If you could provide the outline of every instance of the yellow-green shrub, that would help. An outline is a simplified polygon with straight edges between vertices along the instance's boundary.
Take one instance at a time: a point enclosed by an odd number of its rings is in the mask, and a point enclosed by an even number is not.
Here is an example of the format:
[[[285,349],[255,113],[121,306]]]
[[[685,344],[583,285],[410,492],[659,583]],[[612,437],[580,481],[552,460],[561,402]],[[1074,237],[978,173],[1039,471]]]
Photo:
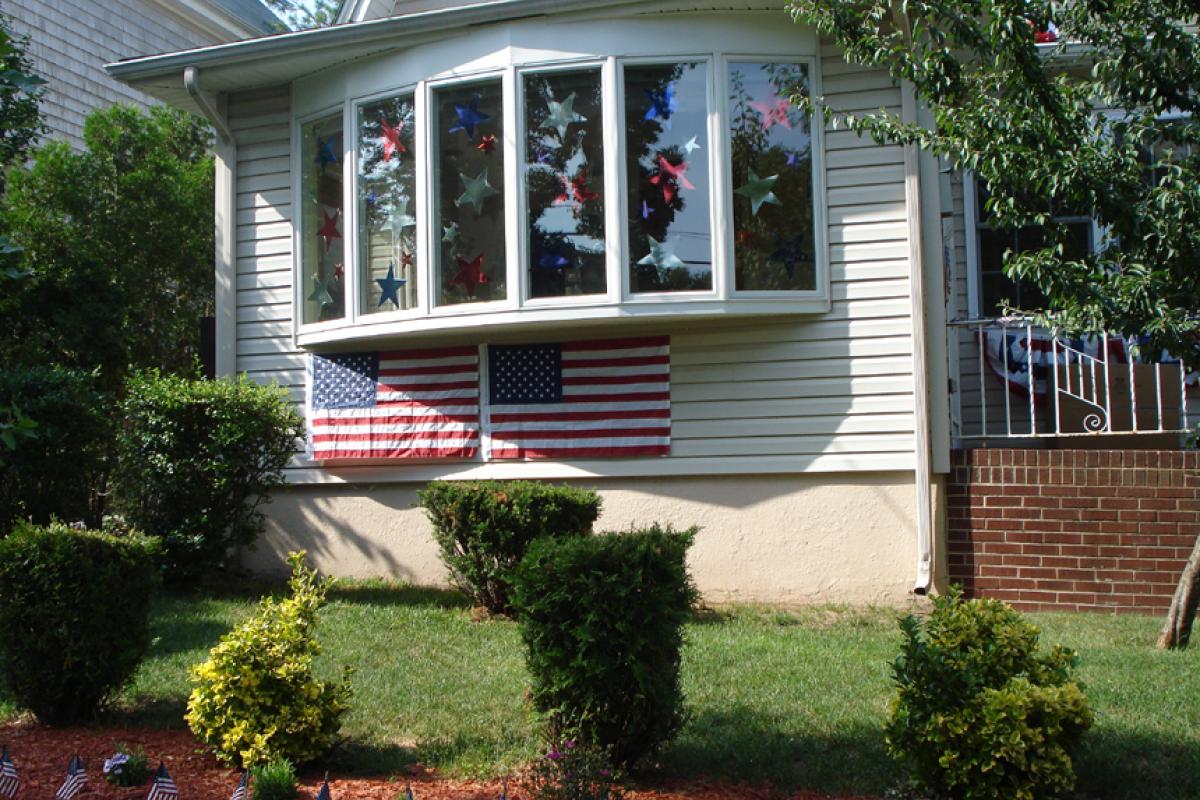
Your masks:
[[[347,675],[337,683],[317,680],[312,673],[312,662],[320,649],[313,632],[319,608],[323,605],[330,581],[318,579],[316,571],[305,566],[303,551],[288,555],[292,570],[289,596],[281,599],[264,598],[256,615],[223,637],[205,662],[192,668],[192,679],[197,685],[189,697],[186,721],[197,738],[212,748],[221,760],[246,766],[282,758],[301,763],[313,760],[332,746],[352,692]]]

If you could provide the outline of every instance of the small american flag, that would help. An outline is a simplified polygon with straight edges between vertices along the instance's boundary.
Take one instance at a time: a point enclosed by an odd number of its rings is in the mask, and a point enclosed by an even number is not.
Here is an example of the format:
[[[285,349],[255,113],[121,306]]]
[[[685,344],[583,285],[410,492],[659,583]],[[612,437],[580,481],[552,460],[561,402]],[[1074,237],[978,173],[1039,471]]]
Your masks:
[[[405,796],[406,800],[414,800],[414,795],[412,790],[410,784],[406,783],[405,790]]]
[[[478,349],[472,346],[433,349],[312,356],[310,374],[309,455],[314,459],[471,458],[479,451],[479,394]]]
[[[0,798],[7,800],[12,800],[15,796],[20,785],[18,775],[6,745],[0,750]]]
[[[327,777],[323,782],[318,794],[316,800],[332,800],[331,793]]]
[[[147,796],[146,800],[178,800],[179,795],[177,786],[165,767],[161,760]]]
[[[82,789],[86,784],[87,780],[83,762],[79,755],[75,754],[69,762],[66,779],[57,791],[55,795],[56,800],[72,800]]]
[[[246,800],[250,774],[249,770],[244,770],[238,783],[230,799],[231,800]]]
[[[489,346],[488,373],[490,410],[488,423],[493,459],[668,455],[670,450],[670,369],[669,336],[551,344]]]

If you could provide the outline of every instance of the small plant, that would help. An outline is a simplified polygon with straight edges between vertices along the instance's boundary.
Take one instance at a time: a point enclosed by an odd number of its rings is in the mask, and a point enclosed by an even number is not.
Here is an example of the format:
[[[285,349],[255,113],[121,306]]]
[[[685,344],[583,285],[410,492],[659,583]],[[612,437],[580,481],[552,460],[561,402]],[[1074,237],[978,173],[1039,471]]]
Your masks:
[[[292,570],[289,595],[281,599],[263,598],[257,614],[224,636],[212,650],[208,660],[192,668],[192,679],[196,686],[189,698],[185,720],[198,739],[212,748],[220,760],[245,766],[260,765],[280,758],[303,764],[321,755],[333,744],[352,693],[347,668],[341,682],[317,681],[311,666],[320,649],[314,633],[319,608],[323,605],[330,581],[318,579],[316,571],[306,566],[303,551],[288,555]]]
[[[933,600],[933,611],[924,622],[910,615],[900,621],[905,643],[892,669],[897,692],[884,732],[889,753],[907,767],[916,786],[941,797],[963,800],[1026,800],[1054,796],[1070,789],[1075,780],[1069,750],[1093,722],[1086,696],[1070,675],[1076,662],[1073,652],[1058,645],[1046,654],[1038,654],[1039,630],[1006,604],[991,599],[963,600],[961,589],[957,587]]]
[[[542,537],[576,537],[589,534],[600,510],[600,499],[594,491],[529,481],[438,482],[434,481],[417,494],[433,526],[433,533],[453,582],[471,601],[495,614],[508,614],[510,610],[510,591],[515,571],[533,541]]]
[[[45,723],[58,724],[86,720],[129,681],[149,648],[149,611],[158,578],[157,542],[136,534],[117,537],[93,531],[75,529],[58,521],[42,527],[19,521],[10,535],[0,540],[0,678],[15,700]]]
[[[251,768],[252,784],[252,800],[291,800],[295,797],[297,789],[295,772],[293,764],[288,759],[274,759]]]
[[[675,735],[685,718],[679,672],[684,623],[697,596],[686,569],[685,558],[696,531],[677,532],[655,526],[641,531],[557,540],[545,539],[534,542],[516,575],[514,598],[532,680],[533,705],[543,714],[550,742],[573,738],[582,745],[608,754],[615,765],[625,768],[652,754]]]
[[[153,771],[149,764],[148,756],[140,746],[128,747],[122,744],[117,744],[115,753],[109,758],[105,759],[102,770],[105,780],[111,784],[122,787],[140,786],[148,780]]]
[[[569,739],[555,746],[534,763],[530,775],[530,796],[535,800],[620,800],[624,797],[617,772],[613,767],[611,759],[600,749],[577,744],[575,740]]]

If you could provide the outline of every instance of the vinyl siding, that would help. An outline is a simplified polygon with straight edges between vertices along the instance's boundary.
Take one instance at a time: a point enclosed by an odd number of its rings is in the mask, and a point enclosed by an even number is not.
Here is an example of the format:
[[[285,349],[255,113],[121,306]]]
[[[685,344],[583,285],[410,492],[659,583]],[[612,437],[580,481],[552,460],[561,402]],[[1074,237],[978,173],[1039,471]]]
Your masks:
[[[899,147],[879,147],[842,130],[829,129],[826,142],[827,209],[832,304],[829,313],[714,324],[681,321],[671,336],[672,450],[670,458],[579,462],[568,465],[465,464],[325,470],[295,465],[294,481],[424,479],[438,475],[546,476],[575,474],[674,475],[737,473],[912,469],[914,464],[911,318],[903,156]],[[291,344],[292,243],[288,161],[288,92],[282,89],[230,98],[229,117],[237,139],[237,368],[259,381],[278,381],[297,403],[303,403],[306,357]],[[900,95],[885,76],[846,67],[837,53],[828,50],[822,59],[824,93],[837,107],[899,109]]]

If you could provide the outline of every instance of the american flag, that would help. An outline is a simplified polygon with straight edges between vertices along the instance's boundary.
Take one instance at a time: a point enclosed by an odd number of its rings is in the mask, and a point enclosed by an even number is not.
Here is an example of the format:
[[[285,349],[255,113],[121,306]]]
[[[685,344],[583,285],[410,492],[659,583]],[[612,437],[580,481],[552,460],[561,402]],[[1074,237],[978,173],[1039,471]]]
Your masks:
[[[670,452],[670,369],[669,336],[550,344],[489,346],[488,350],[489,415],[488,423],[493,459],[666,455]]]
[[[410,784],[406,783],[405,790],[405,796],[406,800],[414,800],[414,795],[412,790]]]
[[[56,800],[72,800],[84,787],[87,779],[82,760],[79,755],[75,754],[68,765],[67,776],[64,782],[57,791],[55,795]]]
[[[244,770],[238,783],[230,799],[231,800],[246,800],[247,796],[248,786],[250,774],[250,770]]]
[[[7,800],[14,798],[20,785],[17,772],[10,756],[7,746],[5,745],[0,752],[0,798]]]
[[[310,379],[309,456],[317,460],[334,459],[468,458],[477,454],[479,443],[479,395],[478,350],[474,346],[375,353],[354,353],[311,357]]]
[[[332,800],[331,793],[327,777],[323,782],[318,794],[316,800]]]
[[[147,796],[146,800],[178,800],[179,795],[177,787],[164,765],[161,760]]]

